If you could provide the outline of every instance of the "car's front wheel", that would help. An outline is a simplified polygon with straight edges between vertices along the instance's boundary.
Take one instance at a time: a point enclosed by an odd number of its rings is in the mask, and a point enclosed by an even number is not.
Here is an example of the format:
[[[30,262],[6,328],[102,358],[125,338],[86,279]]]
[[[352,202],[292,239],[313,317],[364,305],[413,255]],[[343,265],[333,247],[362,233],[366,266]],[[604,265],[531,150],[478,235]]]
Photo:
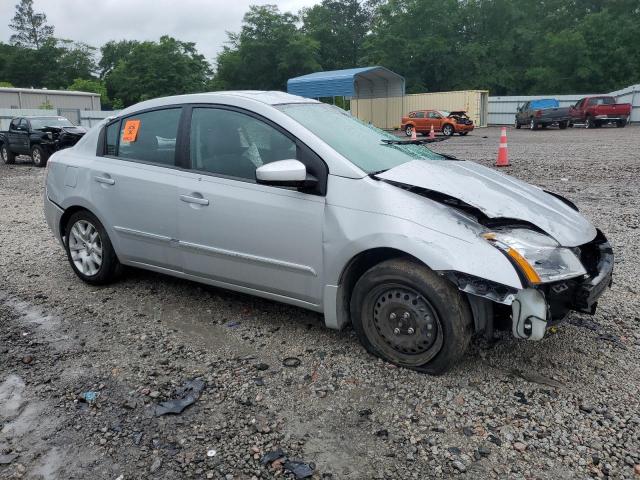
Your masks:
[[[105,229],[98,219],[91,213],[85,210],[81,210],[71,215],[65,229],[65,243],[68,259],[74,271],[80,279],[90,284],[99,285],[110,283],[120,274],[121,266]]]
[[[405,128],[405,134],[407,137],[411,137],[413,133],[413,128],[415,128],[411,125],[407,125]]]
[[[514,125],[516,129],[520,129],[521,127],[521,125],[518,120],[516,116],[514,123]]]
[[[394,364],[432,374],[441,374],[453,366],[464,354],[470,342],[472,318],[468,303],[457,288],[425,266],[408,259],[392,259],[376,265],[363,274],[354,287],[350,308],[353,327],[360,341],[369,352]]]
[[[625,127],[627,122],[623,120],[621,120],[616,122],[616,127],[619,128],[623,128]]]
[[[32,148],[31,153],[32,161],[36,167],[45,167],[48,160],[48,155],[46,151],[40,146],[37,145]]]
[[[2,159],[2,161],[6,164],[11,164],[15,163],[15,154],[10,151],[6,144],[2,144],[0,147],[0,155]]]
[[[442,127],[442,131],[443,135],[448,136],[452,136],[455,132],[454,126],[450,124],[446,124]]]
[[[531,117],[529,126],[530,130],[537,130],[538,126],[537,121],[536,123],[535,119],[532,118]]]

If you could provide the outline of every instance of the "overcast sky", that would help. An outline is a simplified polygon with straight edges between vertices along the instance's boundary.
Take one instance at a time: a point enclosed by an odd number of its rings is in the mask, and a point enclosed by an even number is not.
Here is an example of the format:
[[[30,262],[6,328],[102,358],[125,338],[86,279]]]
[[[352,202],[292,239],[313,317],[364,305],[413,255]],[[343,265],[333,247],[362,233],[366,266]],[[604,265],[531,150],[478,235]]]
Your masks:
[[[35,11],[45,13],[49,24],[55,26],[55,36],[82,42],[98,47],[110,40],[130,39],[145,40],[156,40],[165,33],[180,40],[195,42],[199,50],[211,63],[226,40],[226,31],[238,31],[244,14],[252,4],[277,4],[281,11],[290,11],[297,13],[300,9],[321,2],[318,0],[174,0],[34,0]],[[7,26],[15,14],[15,5],[20,0],[0,0],[0,32],[5,32],[0,40],[7,43],[12,32]]]

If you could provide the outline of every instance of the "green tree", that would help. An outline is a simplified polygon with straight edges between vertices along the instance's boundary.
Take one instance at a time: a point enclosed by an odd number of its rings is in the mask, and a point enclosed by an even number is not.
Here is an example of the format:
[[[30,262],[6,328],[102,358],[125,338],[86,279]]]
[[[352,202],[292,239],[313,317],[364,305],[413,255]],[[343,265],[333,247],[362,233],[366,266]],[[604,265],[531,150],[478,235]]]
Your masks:
[[[101,58],[98,65],[101,78],[105,78],[118,64],[121,61],[126,59],[131,53],[134,48],[139,45],[140,42],[133,40],[122,40],[120,41],[109,41],[101,47]]]
[[[116,65],[105,77],[106,86],[110,98],[118,99],[126,106],[144,100],[161,96],[190,93],[204,90],[210,75],[210,67],[203,56],[197,52],[194,44],[189,42],[182,42],[168,36],[162,36],[158,42],[147,41],[134,45],[130,52],[126,57],[119,60]]]
[[[286,82],[289,78],[321,69],[318,59],[319,44],[297,28],[298,17],[290,13],[281,13],[275,5],[264,6],[251,6],[243,20],[243,24],[239,33],[228,33],[228,43],[217,57],[216,75],[210,86],[214,89],[286,89]]]
[[[30,48],[40,49],[44,42],[53,37],[54,31],[54,27],[46,24],[46,14],[34,12],[33,5],[33,0],[22,0],[16,6],[16,12],[9,26],[15,33],[11,35],[10,40],[12,44]]]
[[[101,104],[103,109],[114,108],[111,100],[108,96],[106,86],[102,80],[93,78],[92,79],[78,78],[73,81],[67,88],[67,90],[96,93],[100,95],[101,99]],[[116,108],[121,108],[122,105],[116,104]]]
[[[371,23],[372,10],[368,5],[357,0],[323,0],[321,4],[303,10],[302,14],[303,24],[302,31],[309,37],[316,41],[319,46],[318,55],[318,60],[324,70],[329,70],[349,68],[361,65],[363,44]]]

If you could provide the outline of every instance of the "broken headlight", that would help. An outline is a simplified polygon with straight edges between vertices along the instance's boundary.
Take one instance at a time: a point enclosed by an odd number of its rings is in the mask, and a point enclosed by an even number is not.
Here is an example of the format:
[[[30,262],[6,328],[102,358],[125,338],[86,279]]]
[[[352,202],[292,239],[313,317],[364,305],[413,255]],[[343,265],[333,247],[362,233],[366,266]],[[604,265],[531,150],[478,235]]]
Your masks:
[[[562,247],[552,238],[544,234],[525,228],[504,228],[481,234],[485,239],[504,252],[519,268],[531,284],[547,283],[580,276],[587,273],[581,262],[571,249]]]

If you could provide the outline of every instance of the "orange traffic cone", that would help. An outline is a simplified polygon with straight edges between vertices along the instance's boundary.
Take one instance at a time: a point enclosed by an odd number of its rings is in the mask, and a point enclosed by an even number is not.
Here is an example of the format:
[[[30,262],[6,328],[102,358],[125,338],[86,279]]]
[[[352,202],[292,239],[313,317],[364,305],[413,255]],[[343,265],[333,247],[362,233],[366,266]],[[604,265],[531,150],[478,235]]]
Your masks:
[[[428,138],[430,139],[434,139],[435,137],[435,133],[434,128],[432,123],[430,130]]]
[[[501,134],[499,149],[496,164],[497,167],[501,167],[510,166],[508,155],[507,138],[506,131],[506,127],[502,127]]]
[[[412,129],[411,140],[417,140],[417,135],[415,125]]]

